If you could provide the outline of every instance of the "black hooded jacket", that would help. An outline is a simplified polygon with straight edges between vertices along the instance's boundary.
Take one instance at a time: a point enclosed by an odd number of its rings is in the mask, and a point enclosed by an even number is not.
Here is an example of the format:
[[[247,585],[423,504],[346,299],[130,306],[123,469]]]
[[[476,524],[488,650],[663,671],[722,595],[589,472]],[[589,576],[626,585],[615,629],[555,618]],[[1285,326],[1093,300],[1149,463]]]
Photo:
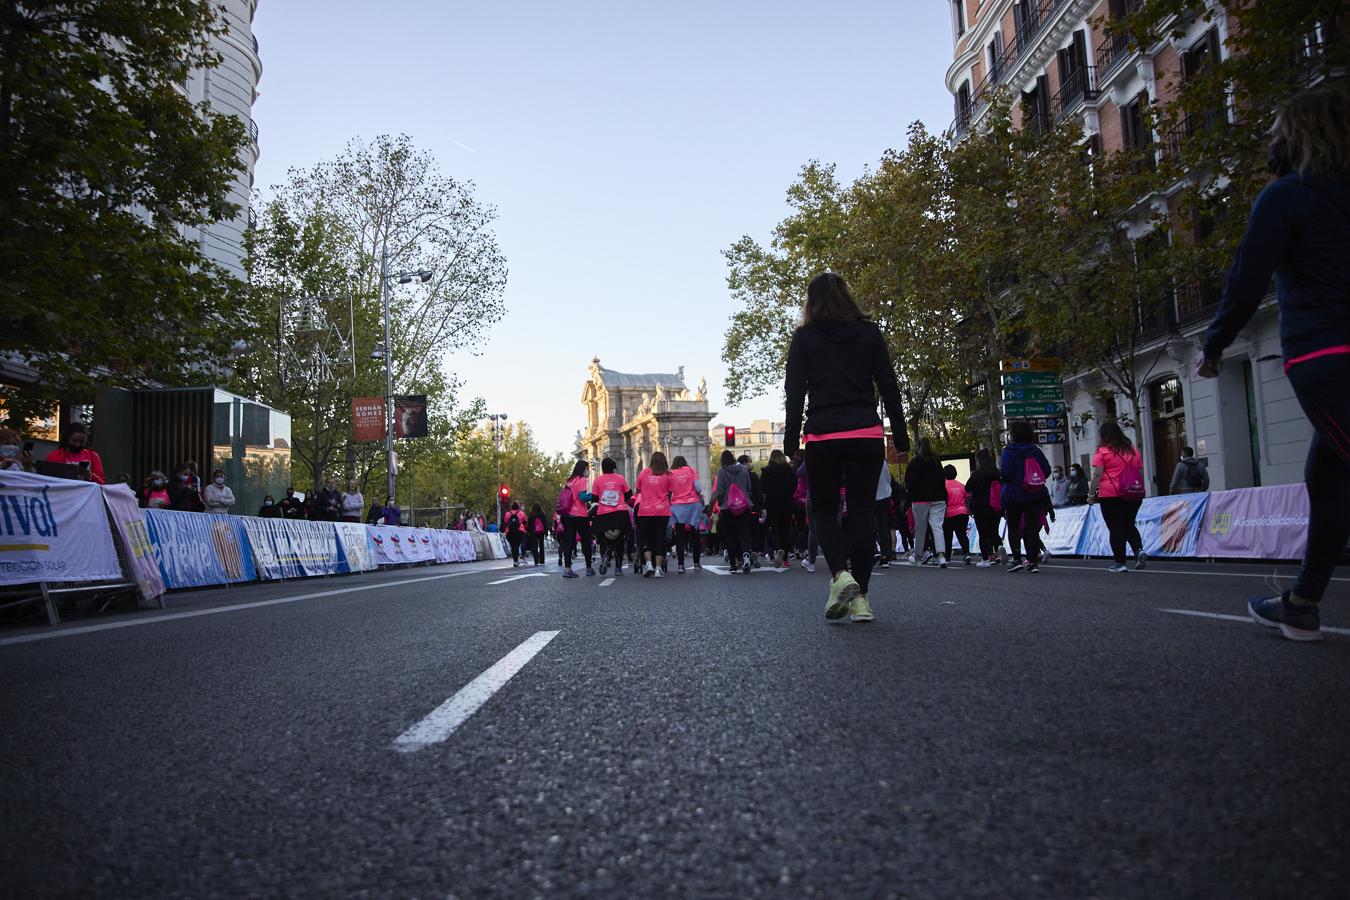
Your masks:
[[[848,322],[801,326],[795,333],[789,349],[786,371],[786,413],[784,452],[791,457],[798,449],[800,434],[826,434],[872,427],[882,424],[877,412],[878,392],[892,427],[894,441],[899,451],[908,451],[909,443],[899,389],[887,346],[876,324],[866,320]],[[803,405],[808,407],[803,423]]]

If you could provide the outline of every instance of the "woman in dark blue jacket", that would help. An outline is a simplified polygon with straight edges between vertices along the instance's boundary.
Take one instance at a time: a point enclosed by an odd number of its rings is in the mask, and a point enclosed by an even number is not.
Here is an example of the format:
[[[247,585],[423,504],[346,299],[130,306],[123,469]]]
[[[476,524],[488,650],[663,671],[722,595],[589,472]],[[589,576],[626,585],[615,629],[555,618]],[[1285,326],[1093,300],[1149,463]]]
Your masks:
[[[1034,441],[1034,432],[1029,421],[1013,421],[1010,426],[1010,442],[1000,456],[1001,501],[1007,520],[1007,535],[1012,557],[1008,567],[1009,573],[1024,569],[1022,550],[1025,543],[1026,558],[1025,570],[1037,574],[1043,546],[1039,538],[1040,517],[1048,496],[1045,484],[1050,472],[1049,462]]]
[[[1324,83],[1289,100],[1279,113],[1272,131],[1271,166],[1279,177],[1258,196],[1226,282],[1221,306],[1205,337],[1203,357],[1196,371],[1200,377],[1216,377],[1222,369],[1222,354],[1254,314],[1274,273],[1285,369],[1298,400],[1314,429],[1305,471],[1310,509],[1307,549],[1296,585],[1278,596],[1251,599],[1248,612],[1257,623],[1278,628],[1291,641],[1321,640],[1318,605],[1328,586],[1336,562],[1350,538],[1350,88],[1341,80]]]

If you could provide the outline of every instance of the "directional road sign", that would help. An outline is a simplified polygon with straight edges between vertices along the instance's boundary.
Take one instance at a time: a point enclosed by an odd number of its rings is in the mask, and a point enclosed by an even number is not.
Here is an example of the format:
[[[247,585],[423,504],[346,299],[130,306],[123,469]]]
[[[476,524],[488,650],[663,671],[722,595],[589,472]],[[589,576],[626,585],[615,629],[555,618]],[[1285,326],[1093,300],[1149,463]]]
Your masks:
[[[1000,376],[1004,387],[1045,387],[1061,385],[1061,374],[1057,371],[1023,371],[1021,372],[1005,372]]]
[[[1004,412],[1006,417],[1015,418],[1038,416],[1065,416],[1065,404],[1061,402],[1012,402],[1004,404]]]
[[[1032,358],[1028,359],[1004,359],[1000,361],[1000,372],[1023,372],[1038,371],[1045,372],[1060,371],[1062,361],[1058,358]]]
[[[1011,388],[1004,388],[1003,397],[1005,401],[1049,401],[1064,400],[1063,387],[1057,386],[1053,387]]]

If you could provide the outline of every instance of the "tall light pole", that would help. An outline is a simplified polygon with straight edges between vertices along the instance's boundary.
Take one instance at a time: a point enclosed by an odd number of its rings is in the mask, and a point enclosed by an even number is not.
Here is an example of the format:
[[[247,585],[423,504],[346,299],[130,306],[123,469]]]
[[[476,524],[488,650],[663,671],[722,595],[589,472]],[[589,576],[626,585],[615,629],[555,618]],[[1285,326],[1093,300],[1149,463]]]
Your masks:
[[[500,430],[509,416],[505,413],[491,413],[487,416],[492,422],[497,481],[494,490],[497,517],[498,531],[501,532],[502,523],[501,482],[500,453]]]
[[[389,273],[389,260],[386,235],[382,243],[381,280],[381,293],[384,333],[384,343],[372,352],[372,357],[377,359],[383,356],[386,373],[385,414],[386,435],[385,443],[387,474],[387,484],[386,497],[395,498],[395,471],[393,445],[393,397],[391,332],[389,306],[389,282],[396,277],[401,285],[411,283],[415,278],[424,283],[429,281],[433,273],[427,269]]]

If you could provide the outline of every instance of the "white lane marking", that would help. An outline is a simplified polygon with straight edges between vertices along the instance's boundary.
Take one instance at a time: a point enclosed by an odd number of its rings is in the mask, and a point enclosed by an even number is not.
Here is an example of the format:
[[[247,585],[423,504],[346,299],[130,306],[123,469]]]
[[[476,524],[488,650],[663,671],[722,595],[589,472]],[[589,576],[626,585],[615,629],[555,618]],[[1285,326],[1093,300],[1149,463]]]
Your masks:
[[[59,629],[20,636],[0,639],[0,646],[19,644],[102,631],[153,624],[166,621],[177,620],[290,603],[304,600],[431,581],[468,575],[475,572],[464,571],[419,578],[368,584],[355,587],[330,590],[282,598],[146,617],[133,618],[121,621]]]
[[[487,582],[487,586],[504,584],[528,578],[543,577],[548,577],[547,573],[527,573],[509,577],[495,581]]]
[[[1243,573],[1207,571],[1203,572],[1171,570],[1163,570],[1150,568],[1141,571],[1132,569],[1128,574],[1157,575],[1174,575],[1208,577],[1231,577],[1266,578],[1270,576],[1260,573]],[[1090,565],[1049,565],[1043,564],[1040,568],[1050,568],[1091,572],[1107,572],[1105,565],[1100,568]],[[1297,572],[1290,572],[1276,575],[1276,577],[1292,579],[1296,577]],[[1333,577],[1331,581],[1350,582],[1350,578],[1340,577]],[[1157,562],[1155,558],[1150,562]]]
[[[1214,613],[1191,610],[1161,608],[1158,610],[1167,613],[1251,624],[1257,624],[1248,616]],[[1350,629],[1326,626],[1322,626],[1320,631],[1343,634],[1350,634]]]
[[[703,570],[708,571],[721,576],[728,576],[732,574],[730,567],[723,565],[705,565]],[[761,573],[783,574],[787,570],[774,568],[761,568],[757,569],[753,567],[750,574]],[[737,570],[741,569],[738,565]]]
[[[615,577],[608,577],[600,582],[599,587],[607,587],[611,585],[615,581]]]
[[[414,752],[445,740],[462,724],[479,709],[555,637],[560,631],[542,631],[534,634],[460,690],[424,718],[395,739],[393,748],[401,752]]]

